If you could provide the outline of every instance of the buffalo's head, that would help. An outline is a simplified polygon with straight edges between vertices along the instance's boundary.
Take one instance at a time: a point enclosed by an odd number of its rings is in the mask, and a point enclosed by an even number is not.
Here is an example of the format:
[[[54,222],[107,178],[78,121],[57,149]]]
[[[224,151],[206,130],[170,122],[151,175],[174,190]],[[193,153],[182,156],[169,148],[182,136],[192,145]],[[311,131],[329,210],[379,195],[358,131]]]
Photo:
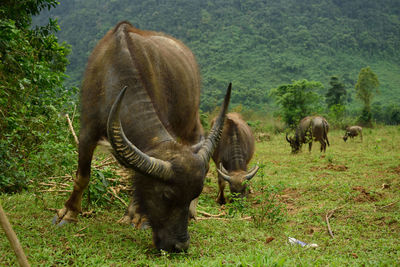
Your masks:
[[[121,103],[126,87],[120,93],[112,107],[109,116],[107,128],[107,133],[116,157],[121,164],[135,171],[134,180],[134,196],[140,212],[148,218],[153,231],[153,240],[156,247],[171,252],[188,250],[189,244],[188,224],[189,208],[191,201],[200,195],[202,190],[205,176],[208,170],[210,157],[219,141],[227,108],[229,103],[231,88],[231,83],[228,88],[222,108],[217,121],[207,138],[200,143],[191,147],[179,143],[173,138],[167,142],[161,142],[145,153],[139,150],[124,134],[119,117]]]
[[[236,195],[238,197],[242,197],[240,198],[247,196],[248,192],[248,186],[247,188],[248,181],[249,181],[254,177],[257,172],[259,168],[258,166],[254,166],[251,170],[247,172],[242,170],[232,171],[234,172],[229,172],[224,168],[222,163],[221,162],[218,169],[217,167],[217,171],[219,175],[219,176],[229,183],[230,191],[231,193]]]
[[[293,137],[288,137],[287,133],[286,135],[286,139],[288,143],[289,142],[292,149],[292,153],[294,153],[294,154],[299,152],[301,147],[301,144],[299,139],[297,135],[296,135]]]
[[[350,134],[350,132],[346,132],[344,136],[343,135],[343,140],[346,142]]]

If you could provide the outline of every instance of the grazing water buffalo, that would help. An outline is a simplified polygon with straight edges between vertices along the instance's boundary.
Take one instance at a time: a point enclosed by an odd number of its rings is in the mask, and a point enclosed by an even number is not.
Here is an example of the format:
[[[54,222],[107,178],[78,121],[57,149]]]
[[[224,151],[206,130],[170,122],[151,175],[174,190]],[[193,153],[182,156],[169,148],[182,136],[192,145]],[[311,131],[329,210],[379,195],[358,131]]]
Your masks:
[[[133,197],[127,215],[145,217],[153,230],[153,240],[156,248],[170,251],[186,251],[189,245],[188,222],[190,203],[201,193],[211,157],[219,141],[227,108],[229,103],[231,88],[230,83],[218,119],[207,138],[203,139],[203,131],[199,118],[200,77],[197,64],[191,51],[179,41],[164,34],[136,29],[129,22],[121,22],[101,39],[90,56],[81,92],[81,120],[78,168],[73,190],[63,208],[57,212],[54,222],[60,225],[77,220],[77,216],[81,211],[82,195],[89,182],[93,151],[101,139],[107,139],[111,144],[115,156],[121,164],[133,170]]]
[[[231,193],[235,193],[240,197],[246,196],[248,192],[247,183],[255,175],[258,170],[258,166],[253,167],[250,171],[247,171],[247,166],[254,153],[255,145],[254,146],[255,140],[250,128],[238,113],[228,113],[226,117],[220,142],[215,151],[212,157],[217,167],[219,191],[217,201],[221,205],[226,203],[224,195],[225,181],[229,183]],[[217,119],[215,118],[212,123],[213,125]]]
[[[302,144],[309,143],[309,151],[311,151],[312,145],[313,140],[321,142],[321,152],[326,150],[326,144],[330,145],[328,139],[327,135],[329,130],[329,125],[325,118],[318,116],[309,116],[302,119],[296,129],[294,137],[290,137],[290,139],[286,133],[286,139],[290,144],[292,149],[292,153],[298,153],[302,145]]]
[[[361,142],[363,140],[362,129],[362,127],[358,126],[349,126],[351,127],[346,127],[346,132],[344,136],[343,135],[343,140],[346,142],[348,138],[348,137],[353,138],[359,135],[360,135]]]

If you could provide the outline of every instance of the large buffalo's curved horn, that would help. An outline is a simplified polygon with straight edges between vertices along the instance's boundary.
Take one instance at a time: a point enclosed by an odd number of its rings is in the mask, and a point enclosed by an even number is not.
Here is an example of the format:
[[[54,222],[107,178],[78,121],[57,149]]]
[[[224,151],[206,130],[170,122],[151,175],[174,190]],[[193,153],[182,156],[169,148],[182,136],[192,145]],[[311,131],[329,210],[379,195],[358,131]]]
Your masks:
[[[107,130],[108,138],[115,151],[115,156],[123,166],[130,167],[143,174],[163,179],[168,179],[173,177],[173,171],[169,162],[150,157],[141,151],[127,139],[121,126],[120,118],[119,118],[121,102],[128,86],[125,86],[119,94],[113,105],[109,114],[107,125]]]
[[[220,170],[226,174],[228,174],[228,172],[224,167],[221,161],[219,165]]]
[[[228,173],[223,166],[223,165],[221,162],[218,169],[217,167],[217,172],[220,174],[223,179],[230,183],[231,182],[231,178],[228,174]]]
[[[255,166],[246,174],[245,178],[246,180],[250,180],[254,177],[257,172],[259,168],[259,166],[255,165],[257,166]]]
[[[230,83],[227,89],[227,90],[221,110],[207,138],[198,152],[198,155],[202,158],[205,165],[207,166],[212,155],[221,137],[223,125],[229,104],[231,94],[231,90],[232,84]]]

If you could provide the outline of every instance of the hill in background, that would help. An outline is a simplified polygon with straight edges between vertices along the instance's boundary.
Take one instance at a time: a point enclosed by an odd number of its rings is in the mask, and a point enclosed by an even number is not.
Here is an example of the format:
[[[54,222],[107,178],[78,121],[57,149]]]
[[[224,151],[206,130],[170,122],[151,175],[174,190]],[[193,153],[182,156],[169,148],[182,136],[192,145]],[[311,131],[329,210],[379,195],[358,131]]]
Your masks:
[[[232,102],[253,109],[265,109],[271,101],[268,96],[269,90],[285,83],[290,83],[294,80],[305,79],[323,82],[327,91],[330,77],[336,74],[345,84],[347,89],[352,91],[361,68],[368,66],[379,76],[381,94],[376,97],[376,102],[386,105],[400,103],[400,2],[392,0],[373,1],[369,0],[342,1],[338,0],[313,1],[309,0],[282,0],[276,1],[254,0],[211,0],[207,1],[189,0],[148,0],[144,1],[112,0],[65,0],[56,8],[35,18],[34,22],[38,24],[44,23],[49,17],[58,18],[61,30],[58,34],[60,40],[69,43],[72,48],[68,70],[68,85],[79,86],[89,54],[99,39],[121,20],[128,20],[138,28],[165,32],[185,42],[195,54],[200,65],[203,82],[203,90],[201,107],[203,111],[210,111],[221,101],[228,82],[232,81],[234,86]]]

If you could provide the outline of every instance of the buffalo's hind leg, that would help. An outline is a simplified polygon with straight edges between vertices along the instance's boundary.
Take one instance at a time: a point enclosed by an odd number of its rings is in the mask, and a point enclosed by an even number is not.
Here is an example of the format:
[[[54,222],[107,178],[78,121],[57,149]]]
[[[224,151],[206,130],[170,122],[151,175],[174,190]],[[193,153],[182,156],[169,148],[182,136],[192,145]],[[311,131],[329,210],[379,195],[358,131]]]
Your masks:
[[[321,145],[320,152],[325,152],[326,150],[326,145],[325,141],[322,140],[320,141]]]
[[[78,168],[74,182],[73,190],[69,198],[65,203],[63,208],[57,211],[57,215],[53,218],[53,223],[60,226],[66,223],[78,221],[77,216],[82,210],[81,206],[82,202],[82,197],[85,190],[88,184],[90,179],[91,165],[94,149],[96,148],[99,137],[96,135],[92,135],[82,128],[79,139],[79,151]]]

